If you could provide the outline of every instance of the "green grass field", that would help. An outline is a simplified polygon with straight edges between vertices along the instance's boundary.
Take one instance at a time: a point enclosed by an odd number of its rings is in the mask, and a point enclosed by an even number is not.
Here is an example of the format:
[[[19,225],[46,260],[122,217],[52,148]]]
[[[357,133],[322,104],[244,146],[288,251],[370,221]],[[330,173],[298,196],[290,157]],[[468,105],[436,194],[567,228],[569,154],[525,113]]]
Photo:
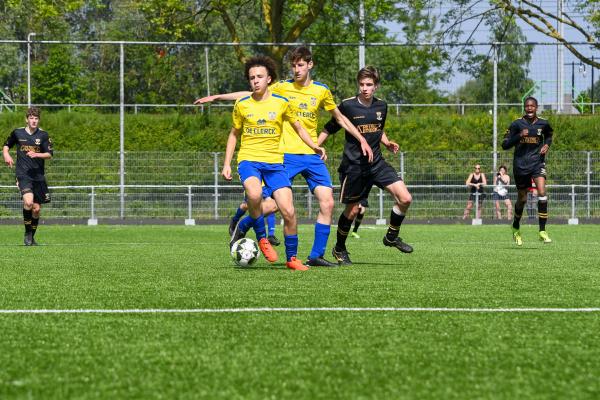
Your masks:
[[[554,243],[544,246],[537,241],[536,227],[524,226],[524,248],[513,247],[508,226],[442,226],[404,225],[402,235],[416,250],[407,256],[380,244],[384,227],[363,226],[361,239],[347,239],[354,266],[332,269],[316,268],[304,273],[286,270],[282,260],[271,267],[262,258],[254,269],[235,268],[229,258],[224,226],[41,226],[37,238],[43,247],[23,247],[21,227],[4,225],[0,231],[0,398],[221,399],[365,399],[429,398],[442,399],[489,398],[599,398],[600,385],[600,226],[548,226]],[[306,256],[312,240],[312,226],[300,227],[300,255]],[[9,310],[115,310],[107,313],[17,313]],[[123,313],[119,310],[187,310],[191,312]],[[558,312],[540,309],[597,308],[591,311]],[[242,310],[263,307],[296,309],[273,311]],[[444,308],[448,310],[407,310],[413,308]],[[371,310],[331,310],[335,308],[367,308]],[[501,313],[476,309],[512,309]],[[232,308],[241,312],[206,312]],[[301,310],[297,308],[332,308],[325,310]],[[518,312],[514,308],[538,309]],[[378,310],[383,307],[406,309]]]

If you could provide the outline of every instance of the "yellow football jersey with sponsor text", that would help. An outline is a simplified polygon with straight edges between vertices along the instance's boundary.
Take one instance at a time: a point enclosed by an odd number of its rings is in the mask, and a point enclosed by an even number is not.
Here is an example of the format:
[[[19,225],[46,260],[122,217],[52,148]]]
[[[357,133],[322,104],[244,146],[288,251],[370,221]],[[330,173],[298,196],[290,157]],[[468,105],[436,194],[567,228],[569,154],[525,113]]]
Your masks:
[[[328,111],[335,109],[337,107],[335,103],[331,92],[326,84],[314,81],[308,86],[304,86],[296,84],[293,79],[278,82],[270,86],[271,91],[287,98],[294,107],[297,118],[310,135],[314,143],[317,143],[318,134],[317,130],[319,109],[322,108]],[[281,148],[284,153],[299,154],[314,154],[314,151],[302,141],[290,123],[285,122],[283,135],[281,141]]]
[[[241,143],[237,161],[253,161],[269,163],[283,163],[283,152],[280,146],[280,140],[283,130],[283,121],[294,121],[298,120],[291,104],[285,97],[273,93],[266,100],[256,101],[250,95],[236,101],[233,112],[233,127],[241,131]]]

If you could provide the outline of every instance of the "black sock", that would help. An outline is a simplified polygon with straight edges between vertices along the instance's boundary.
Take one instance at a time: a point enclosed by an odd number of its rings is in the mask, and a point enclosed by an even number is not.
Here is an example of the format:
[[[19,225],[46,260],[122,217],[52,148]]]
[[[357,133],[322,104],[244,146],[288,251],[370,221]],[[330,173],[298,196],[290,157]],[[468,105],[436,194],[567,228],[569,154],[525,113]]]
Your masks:
[[[514,212],[513,225],[512,223],[513,228],[518,229],[520,229],[520,222],[523,212],[524,206],[525,204],[518,201],[515,204]]]
[[[25,232],[28,233],[32,232],[32,210],[29,210],[23,209],[23,219],[25,228]]]
[[[405,217],[404,213],[403,215],[398,214],[392,209],[390,216],[390,223],[386,234],[386,238],[390,241],[394,241],[398,237],[399,233],[400,227]]]
[[[32,217],[31,224],[32,232],[32,236],[35,236],[35,232],[36,233],[39,221],[39,217],[35,218],[36,217]]]
[[[353,231],[356,232],[361,224],[364,216],[364,212],[363,214],[359,213],[356,217],[354,223],[354,227]]]
[[[350,220],[342,213],[339,218],[338,222],[337,235],[337,241],[335,247],[338,250],[345,250],[346,248],[345,244],[347,237],[352,225],[352,220]]]
[[[538,200],[538,212],[539,230],[541,231],[545,231],[545,228],[548,217],[548,204],[547,200]]]

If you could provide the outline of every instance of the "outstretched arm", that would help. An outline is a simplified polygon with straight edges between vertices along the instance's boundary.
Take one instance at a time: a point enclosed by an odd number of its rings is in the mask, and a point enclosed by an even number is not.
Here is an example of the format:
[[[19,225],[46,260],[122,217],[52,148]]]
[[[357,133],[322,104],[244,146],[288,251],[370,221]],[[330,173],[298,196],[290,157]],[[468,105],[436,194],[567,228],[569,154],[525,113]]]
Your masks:
[[[239,92],[234,92],[222,94],[219,94],[203,97],[195,100],[193,104],[195,105],[207,103],[220,100],[226,101],[230,101],[239,99],[243,97],[251,95],[251,92],[247,91],[241,91]]]
[[[367,156],[369,162],[373,162],[373,153],[371,148],[367,142],[354,125],[349,121],[347,117],[342,114],[337,107],[329,111],[335,119],[337,123],[360,142],[362,152],[363,156]]]

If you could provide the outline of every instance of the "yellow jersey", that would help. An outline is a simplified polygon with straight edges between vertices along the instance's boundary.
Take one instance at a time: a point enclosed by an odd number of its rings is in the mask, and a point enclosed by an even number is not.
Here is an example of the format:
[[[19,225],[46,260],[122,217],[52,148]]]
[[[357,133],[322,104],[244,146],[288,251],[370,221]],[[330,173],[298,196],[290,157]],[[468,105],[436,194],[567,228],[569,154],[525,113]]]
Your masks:
[[[323,108],[328,111],[335,109],[337,107],[335,103],[331,92],[327,85],[313,80],[308,86],[304,86],[297,84],[293,79],[280,81],[270,86],[271,91],[287,98],[294,107],[297,118],[310,135],[314,143],[317,143],[318,134],[317,130],[319,109]],[[314,154],[313,150],[303,142],[289,123],[285,121],[283,135],[281,141],[281,146],[283,153],[298,154]]]
[[[256,101],[249,95],[236,101],[233,112],[233,127],[241,131],[241,143],[237,161],[252,161],[270,163],[283,163],[283,152],[280,146],[280,140],[283,130],[283,120],[293,122],[298,120],[296,113],[287,98],[271,92],[269,97],[261,101]]]

